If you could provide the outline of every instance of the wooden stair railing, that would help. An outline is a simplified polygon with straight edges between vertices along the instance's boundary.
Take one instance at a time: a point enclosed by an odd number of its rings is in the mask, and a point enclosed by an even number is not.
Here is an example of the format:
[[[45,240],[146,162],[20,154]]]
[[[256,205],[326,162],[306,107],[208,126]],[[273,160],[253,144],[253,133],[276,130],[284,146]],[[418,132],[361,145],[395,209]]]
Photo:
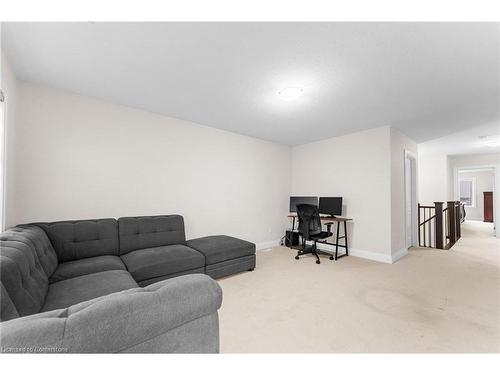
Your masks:
[[[450,249],[458,240],[461,236],[461,224],[464,211],[461,203],[457,201],[448,201],[443,209],[444,202],[434,202],[434,206],[429,206],[418,204],[418,239],[420,247],[428,247],[440,249]]]

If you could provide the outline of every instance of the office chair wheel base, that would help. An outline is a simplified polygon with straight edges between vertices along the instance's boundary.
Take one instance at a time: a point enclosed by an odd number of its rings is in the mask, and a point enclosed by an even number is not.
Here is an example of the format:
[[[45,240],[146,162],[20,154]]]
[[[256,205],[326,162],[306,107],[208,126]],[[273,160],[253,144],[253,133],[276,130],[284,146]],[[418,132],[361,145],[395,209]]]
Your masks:
[[[295,259],[298,260],[299,260],[299,256],[295,256]]]
[[[320,264],[320,261],[318,260],[316,260],[316,264]]]
[[[334,260],[334,257],[332,256],[329,257],[330,260]]]

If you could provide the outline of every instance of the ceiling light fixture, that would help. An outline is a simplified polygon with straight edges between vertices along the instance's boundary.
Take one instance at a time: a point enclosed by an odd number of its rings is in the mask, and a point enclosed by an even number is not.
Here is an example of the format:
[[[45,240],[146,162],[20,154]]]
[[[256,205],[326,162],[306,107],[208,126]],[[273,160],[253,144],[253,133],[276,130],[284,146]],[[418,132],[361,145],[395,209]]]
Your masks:
[[[280,98],[286,101],[294,101],[298,99],[303,93],[303,88],[299,87],[287,87],[278,91],[278,94]]]
[[[481,136],[479,137],[484,143],[487,147],[499,147],[500,145],[500,138],[494,136],[490,136],[484,135],[486,136]]]
[[[491,147],[496,147],[500,146],[500,140],[496,139],[496,140],[491,139],[493,140],[489,140],[485,142],[486,146]]]

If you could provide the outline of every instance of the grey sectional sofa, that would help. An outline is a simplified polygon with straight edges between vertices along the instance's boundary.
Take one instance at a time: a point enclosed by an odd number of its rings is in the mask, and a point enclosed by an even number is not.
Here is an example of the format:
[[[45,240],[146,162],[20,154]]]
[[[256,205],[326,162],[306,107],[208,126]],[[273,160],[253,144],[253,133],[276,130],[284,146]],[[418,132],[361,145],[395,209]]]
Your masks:
[[[2,233],[0,237],[1,321],[0,326],[0,345],[2,352],[217,352],[219,344],[217,311],[221,305],[222,293],[218,283],[208,276],[220,277],[255,268],[255,244],[227,236],[212,236],[186,241],[183,218],[178,215],[157,216],[37,223],[17,226]]]

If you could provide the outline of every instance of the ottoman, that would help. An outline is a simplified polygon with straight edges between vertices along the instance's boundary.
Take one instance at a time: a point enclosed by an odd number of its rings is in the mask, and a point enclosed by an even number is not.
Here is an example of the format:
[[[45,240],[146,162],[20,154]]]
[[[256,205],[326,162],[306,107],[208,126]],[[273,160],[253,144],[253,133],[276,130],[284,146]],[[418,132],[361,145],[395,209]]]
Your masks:
[[[214,278],[218,278],[244,271],[251,271],[255,268],[256,262],[256,258],[255,254],[256,248],[255,244],[247,241],[232,237],[223,235],[209,236],[190,240],[186,242],[186,245],[202,253],[205,257],[205,273]]]

